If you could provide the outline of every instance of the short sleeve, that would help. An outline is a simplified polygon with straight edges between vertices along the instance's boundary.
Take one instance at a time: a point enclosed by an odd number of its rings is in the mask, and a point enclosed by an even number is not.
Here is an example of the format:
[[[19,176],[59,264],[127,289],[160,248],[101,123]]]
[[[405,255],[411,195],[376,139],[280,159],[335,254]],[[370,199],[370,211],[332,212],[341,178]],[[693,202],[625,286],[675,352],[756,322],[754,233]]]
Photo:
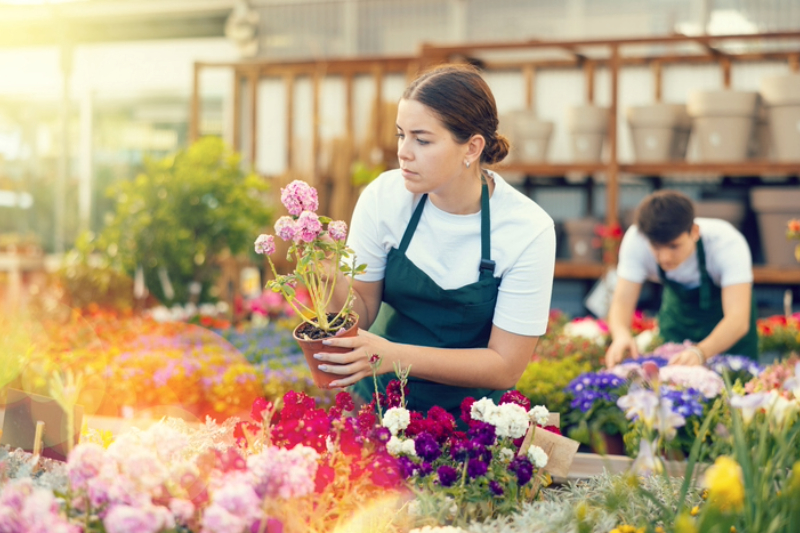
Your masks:
[[[631,226],[626,232],[622,240],[620,247],[617,269],[617,275],[621,278],[636,283],[644,283],[648,277],[647,262],[647,255],[649,252],[649,246],[646,240],[638,231],[637,226]]]
[[[555,230],[552,224],[546,228],[523,250],[519,258],[505,274],[500,285],[493,323],[499,328],[515,334],[529,336],[541,336],[546,332],[552,295],[556,245]]]
[[[378,234],[380,224],[377,215],[377,203],[374,192],[374,188],[367,187],[359,197],[351,219],[351,225],[347,240],[347,244],[355,253],[357,264],[367,264],[366,272],[358,277],[359,281],[372,282],[382,280],[384,276],[387,252]]]

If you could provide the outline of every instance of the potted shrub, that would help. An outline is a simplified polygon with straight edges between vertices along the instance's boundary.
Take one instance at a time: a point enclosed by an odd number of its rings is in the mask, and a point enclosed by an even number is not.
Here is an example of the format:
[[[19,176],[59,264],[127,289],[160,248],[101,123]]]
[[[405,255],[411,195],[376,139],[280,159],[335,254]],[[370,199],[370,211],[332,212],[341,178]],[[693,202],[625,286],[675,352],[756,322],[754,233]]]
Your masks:
[[[281,190],[281,201],[290,214],[280,217],[274,225],[276,233],[282,240],[289,242],[288,259],[296,262],[294,272],[279,275],[270,257],[275,251],[274,235],[261,234],[255,242],[255,252],[266,255],[274,276],[266,285],[270,290],[281,293],[302,320],[294,331],[294,336],[303,351],[315,382],[321,388],[325,388],[338,376],[318,370],[318,362],[312,355],[321,351],[331,352],[349,351],[349,348],[338,349],[331,346],[322,347],[322,340],[334,336],[356,336],[358,328],[358,317],[352,310],[354,295],[352,284],[354,277],[364,271],[365,265],[356,265],[354,253],[345,243],[347,228],[345,221],[333,221],[327,217],[317,215],[318,197],[317,190],[301,180],[295,180]],[[337,312],[327,312],[335,288],[336,278],[327,275],[334,264],[348,277],[348,295],[344,304]],[[298,284],[307,288],[309,301],[305,303],[296,297]]]

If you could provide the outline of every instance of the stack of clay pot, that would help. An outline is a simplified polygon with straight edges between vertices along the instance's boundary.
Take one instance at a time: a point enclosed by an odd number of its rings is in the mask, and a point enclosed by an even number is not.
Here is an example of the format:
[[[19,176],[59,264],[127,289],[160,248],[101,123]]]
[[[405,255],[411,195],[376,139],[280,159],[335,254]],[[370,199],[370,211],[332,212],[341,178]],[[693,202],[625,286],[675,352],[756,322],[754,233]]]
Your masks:
[[[578,162],[600,162],[601,160],[603,142],[607,135],[608,130],[609,112],[608,108],[591,105],[581,105],[568,108],[567,125],[571,138],[573,161]]]
[[[689,114],[694,120],[694,130],[697,141],[697,153],[699,162],[733,162],[747,160],[758,107],[758,93],[747,91],[719,90],[716,91],[699,91],[690,93],[687,107]]]
[[[760,92],[766,108],[769,126],[769,135],[775,159],[785,162],[800,161],[800,73],[795,73],[768,77],[762,79]]]
[[[654,162],[684,159],[691,130],[692,122],[687,112],[685,105],[677,104],[658,103],[650,105],[631,107],[627,109],[627,118],[632,134],[635,158],[637,162]]]
[[[540,163],[546,160],[549,143],[553,130],[553,122],[539,119],[533,110],[519,110],[502,114],[500,121],[500,131],[510,139],[511,149],[505,162],[522,163]]]

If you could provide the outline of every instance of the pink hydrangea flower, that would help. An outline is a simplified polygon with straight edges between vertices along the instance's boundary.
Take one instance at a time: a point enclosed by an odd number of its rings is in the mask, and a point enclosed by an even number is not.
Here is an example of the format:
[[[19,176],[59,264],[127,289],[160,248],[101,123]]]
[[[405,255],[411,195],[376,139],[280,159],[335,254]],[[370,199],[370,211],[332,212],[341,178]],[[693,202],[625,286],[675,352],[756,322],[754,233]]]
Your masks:
[[[313,242],[319,235],[322,229],[322,225],[316,213],[309,211],[303,211],[297,220],[297,224],[298,232],[297,239],[307,242]]]
[[[347,233],[347,225],[344,221],[338,220],[340,221],[333,221],[328,224],[328,233],[331,238],[335,241],[344,241],[346,237]]]
[[[262,234],[255,240],[255,249],[256,253],[260,254],[271,255],[275,250],[274,237],[271,235]]]
[[[310,211],[314,212],[319,208],[317,190],[301,180],[295,180],[281,190],[281,201],[291,215],[298,216],[304,211]]]
[[[294,219],[288,216],[281,216],[276,222],[274,227],[278,237],[285,241],[293,241],[296,237],[298,233],[298,227]]]

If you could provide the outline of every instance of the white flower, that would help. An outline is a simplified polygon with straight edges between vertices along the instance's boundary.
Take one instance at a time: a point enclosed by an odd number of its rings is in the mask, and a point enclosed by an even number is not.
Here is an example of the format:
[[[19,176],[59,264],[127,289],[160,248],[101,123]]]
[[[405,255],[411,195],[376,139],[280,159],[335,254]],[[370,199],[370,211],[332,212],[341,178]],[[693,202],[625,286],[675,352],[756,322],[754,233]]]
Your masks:
[[[485,398],[485,397],[473,403],[471,407],[471,417],[475,420],[491,423],[489,422],[497,408],[493,401],[489,398]]]
[[[416,456],[415,445],[413,439],[401,439],[396,436],[392,436],[386,445],[387,452],[391,455],[395,457],[402,455],[412,456]]]
[[[529,460],[538,468],[543,468],[547,465],[548,461],[548,456],[541,447],[535,445],[531,445],[528,450],[527,455]]]
[[[499,450],[499,457],[502,462],[509,462],[513,459],[515,455],[514,451],[509,448],[504,447]]]
[[[398,436],[393,435],[386,444],[386,449],[389,454],[395,457],[399,456],[402,452],[402,448],[403,440],[397,437]]]
[[[630,391],[627,395],[620,397],[617,401],[617,405],[626,412],[627,419],[641,418],[650,429],[655,422],[656,412],[659,402],[657,395],[652,391],[644,389],[637,389]]]
[[[798,410],[798,402],[788,400],[782,396],[775,390],[771,390],[767,399],[768,406],[768,411],[772,419],[780,426],[782,426],[786,420],[790,418],[792,414]]]
[[[541,426],[545,426],[549,419],[549,411],[546,407],[541,405],[537,405],[531,409],[528,413],[530,417],[537,425]]]
[[[794,376],[787,379],[784,383],[783,387],[787,390],[791,390],[794,395],[795,399],[800,400],[800,363],[797,363],[795,367]]]
[[[523,407],[514,403],[508,403],[497,406],[493,415],[487,422],[493,424],[496,428],[496,436],[499,438],[507,437],[514,439],[524,436],[527,431],[530,424],[530,417]]]
[[[700,366],[672,365],[667,365],[659,369],[659,379],[664,383],[675,385],[685,388],[693,388],[699,391],[707,398],[714,398],[718,396],[724,388],[724,383],[721,377],[713,371],[707,368]]]
[[[401,450],[403,454],[411,457],[415,457],[417,456],[415,448],[415,443],[413,439],[407,439],[402,442],[402,446]]]
[[[730,406],[741,410],[743,419],[745,425],[749,425],[758,409],[763,408],[768,399],[767,393],[761,392],[743,396],[736,394],[732,394],[730,401]]]
[[[608,336],[608,332],[602,328],[596,320],[587,318],[583,319],[577,319],[565,325],[562,331],[564,335],[571,337],[582,337],[593,341],[599,345],[604,345]]]
[[[676,428],[681,427],[685,424],[685,418],[681,415],[673,411],[673,403],[671,399],[661,397],[657,412],[657,424],[659,433],[668,440],[672,440],[676,434]]]
[[[330,436],[326,436],[326,449],[329,454],[333,454],[336,450],[335,445],[331,437]]]
[[[631,468],[635,474],[647,476],[663,471],[663,465],[660,459],[655,456],[656,445],[656,441],[650,442],[644,438],[640,440],[640,450]]]
[[[412,529],[409,533],[467,533],[463,529],[452,526],[425,526],[421,528]]]
[[[410,412],[404,408],[394,407],[387,410],[383,417],[383,425],[388,428],[393,435],[397,435],[399,431],[406,429],[410,422]]]

